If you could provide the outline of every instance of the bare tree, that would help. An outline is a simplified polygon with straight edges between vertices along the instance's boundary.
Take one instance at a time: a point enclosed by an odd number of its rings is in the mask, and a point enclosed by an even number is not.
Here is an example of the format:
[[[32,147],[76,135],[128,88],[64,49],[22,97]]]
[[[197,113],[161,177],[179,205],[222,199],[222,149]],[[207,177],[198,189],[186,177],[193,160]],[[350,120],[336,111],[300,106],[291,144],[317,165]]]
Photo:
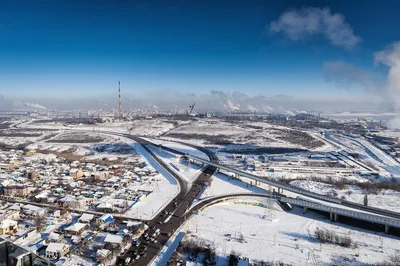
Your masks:
[[[33,223],[36,228],[37,232],[41,232],[42,230],[43,225],[45,225],[45,218],[42,216],[35,216],[33,220]]]

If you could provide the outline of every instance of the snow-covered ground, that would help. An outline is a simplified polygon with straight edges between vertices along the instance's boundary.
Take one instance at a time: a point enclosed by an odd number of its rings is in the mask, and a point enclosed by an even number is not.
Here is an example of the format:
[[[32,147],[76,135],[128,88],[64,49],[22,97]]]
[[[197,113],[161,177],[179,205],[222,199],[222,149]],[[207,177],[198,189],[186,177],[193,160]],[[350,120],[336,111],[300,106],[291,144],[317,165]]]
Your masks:
[[[106,122],[101,124],[89,125],[82,124],[74,125],[66,125],[61,122],[51,122],[33,123],[33,122],[21,124],[18,126],[20,127],[40,129],[73,129],[77,130],[100,131],[108,131],[124,133],[129,133],[134,135],[149,136],[157,136],[170,130],[174,128],[176,123],[178,124],[183,124],[186,122],[178,121],[171,121],[167,119],[160,119],[156,118],[154,119],[140,119],[132,121],[126,122]]]
[[[149,145],[149,149],[157,156],[168,165],[170,166],[169,168],[173,171],[179,176],[185,180],[189,183],[193,183],[196,179],[201,173],[201,169],[198,165],[194,164],[193,163],[189,165],[187,161],[180,156],[175,155],[165,151],[161,149],[161,150],[153,146]]]
[[[329,195],[335,195],[339,198],[345,197],[344,198],[349,201],[358,203],[363,204],[364,197],[365,191],[358,186],[348,185],[345,189],[339,190],[336,186],[324,183],[319,182],[299,180],[294,181],[290,182],[291,185],[305,189],[309,191],[315,192],[320,194]],[[375,194],[369,193],[367,197],[368,197],[368,205],[373,207],[382,208],[393,211],[400,212],[400,192],[392,190],[381,190]]]
[[[162,137],[174,140],[178,140],[194,144],[213,145],[212,142],[225,142],[235,144],[244,145],[243,148],[260,147],[278,147],[291,148],[310,149],[318,151],[329,151],[333,149],[332,145],[318,137],[314,132],[303,131],[307,135],[311,136],[306,142],[300,138],[296,139],[298,136],[297,131],[290,128],[271,124],[265,122],[252,122],[248,121],[241,123],[234,123],[223,121],[219,119],[204,119],[174,128]],[[311,141],[316,142],[321,141],[320,145],[314,145],[310,146]],[[216,145],[221,147],[227,145]]]
[[[237,193],[268,193],[265,189],[255,186],[250,185],[250,180],[243,178],[241,180],[237,179],[225,174],[221,173],[215,173],[211,179],[211,183],[204,192],[199,199],[205,199],[210,197],[228,194]],[[254,185],[254,180],[253,183]]]
[[[208,156],[206,154],[199,150],[194,148],[180,143],[170,141],[166,141],[161,139],[143,138],[146,140],[155,144],[164,146],[169,148],[177,150],[186,154],[191,154],[189,155],[195,156],[201,158],[205,160],[209,160]]]
[[[148,182],[141,184],[139,189],[135,183],[135,189],[152,190],[153,192],[143,201],[137,203],[124,214],[131,217],[143,219],[151,219],[179,193],[179,186],[174,178],[152,158],[148,152],[140,145],[134,142],[130,142],[131,145],[134,145],[136,151],[143,156],[145,161],[148,166],[150,166],[159,172],[160,174],[155,177],[153,182]]]
[[[329,138],[336,142],[341,146],[348,152],[355,152],[361,155],[361,160],[366,163],[374,166],[379,169],[381,175],[389,177],[392,176],[400,176],[400,163],[382,150],[372,144],[366,140],[359,138],[357,139],[342,135],[329,135]]]
[[[190,219],[179,231],[191,231],[186,237],[204,239],[206,243],[215,245],[217,254],[217,265],[228,265],[226,257],[233,251],[255,262],[266,261],[280,261],[294,265],[353,265],[363,265],[360,263],[371,263],[389,260],[389,256],[400,250],[400,239],[392,236],[389,237],[383,233],[377,233],[361,230],[337,223],[333,224],[326,218],[310,212],[304,215],[298,207],[287,213],[276,207],[272,209],[256,206],[256,203],[265,204],[265,199],[257,200],[242,200],[233,204],[217,205],[209,208]],[[314,237],[315,228],[325,228],[331,230],[340,235],[349,235],[352,240],[358,242],[359,248],[345,248],[330,244],[322,244]],[[244,242],[239,241],[241,233],[243,236]]]

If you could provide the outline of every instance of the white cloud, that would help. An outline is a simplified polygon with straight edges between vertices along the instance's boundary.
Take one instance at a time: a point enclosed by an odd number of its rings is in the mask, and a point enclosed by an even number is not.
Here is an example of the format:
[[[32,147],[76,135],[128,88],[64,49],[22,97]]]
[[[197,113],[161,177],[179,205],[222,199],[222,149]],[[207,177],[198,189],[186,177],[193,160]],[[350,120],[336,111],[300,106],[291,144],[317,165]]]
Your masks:
[[[324,8],[304,7],[306,8],[292,10],[284,12],[279,18],[278,20],[271,22],[268,28],[270,33],[282,33],[288,38],[293,41],[297,41],[313,35],[322,35],[333,45],[343,47],[346,49],[353,49],[361,40],[361,38],[355,35],[350,25],[345,22],[345,18],[342,14],[336,13],[333,14],[329,8]]]

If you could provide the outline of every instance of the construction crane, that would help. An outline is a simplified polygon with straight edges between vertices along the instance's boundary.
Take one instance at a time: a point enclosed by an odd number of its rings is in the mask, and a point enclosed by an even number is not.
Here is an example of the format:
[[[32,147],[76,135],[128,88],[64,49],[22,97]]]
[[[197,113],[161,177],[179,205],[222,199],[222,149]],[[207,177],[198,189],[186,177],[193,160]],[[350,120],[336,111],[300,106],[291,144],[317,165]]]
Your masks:
[[[195,102],[194,101],[192,105],[189,105],[189,115],[191,115],[193,111],[195,106]]]

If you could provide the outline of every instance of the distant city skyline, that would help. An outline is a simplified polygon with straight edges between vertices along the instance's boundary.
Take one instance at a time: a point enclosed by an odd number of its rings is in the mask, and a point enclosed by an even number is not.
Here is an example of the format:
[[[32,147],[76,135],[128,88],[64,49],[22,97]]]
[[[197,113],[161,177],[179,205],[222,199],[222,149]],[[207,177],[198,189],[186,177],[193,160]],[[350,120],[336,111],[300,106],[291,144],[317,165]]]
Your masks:
[[[165,107],[188,105],[193,100],[206,103],[210,97],[227,110],[252,110],[250,100],[254,100],[257,111],[269,107],[286,109],[297,108],[308,110],[321,108],[318,104],[330,102],[332,110],[354,110],[395,110],[399,105],[397,80],[393,81],[396,71],[391,60],[397,53],[397,26],[400,22],[398,15],[400,4],[389,1],[304,1],[283,1],[278,4],[255,0],[243,1],[17,1],[0,3],[0,110],[12,106],[12,101],[27,101],[44,105],[50,108],[76,108],[86,103],[88,108],[116,107],[118,80],[121,80],[123,103],[126,107],[160,105],[164,102]],[[275,95],[285,95],[290,98],[277,103]],[[388,65],[394,73],[388,78]],[[214,94],[219,91],[228,96]]]

